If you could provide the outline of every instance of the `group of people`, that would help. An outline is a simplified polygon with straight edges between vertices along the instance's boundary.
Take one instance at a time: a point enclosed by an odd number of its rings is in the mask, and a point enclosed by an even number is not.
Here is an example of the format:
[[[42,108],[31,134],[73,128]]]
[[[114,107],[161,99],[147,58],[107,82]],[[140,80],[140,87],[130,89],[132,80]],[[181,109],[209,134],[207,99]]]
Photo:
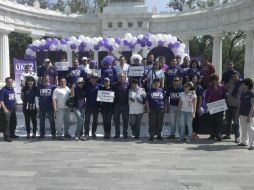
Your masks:
[[[77,123],[74,140],[88,140],[90,133],[90,118],[93,117],[91,133],[92,138],[96,138],[99,112],[102,114],[105,139],[111,138],[111,122],[113,117],[115,129],[115,134],[113,138],[119,138],[121,133],[120,126],[120,116],[122,116],[123,138],[128,139],[128,128],[130,124],[133,137],[139,140],[141,120],[146,111],[149,117],[149,140],[153,141],[156,136],[158,140],[163,140],[162,133],[164,114],[169,112],[170,122],[170,132],[169,139],[175,139],[179,142],[191,142],[193,138],[199,139],[200,117],[207,116],[207,124],[210,129],[210,139],[221,141],[231,138],[231,129],[233,125],[235,141],[239,146],[249,146],[250,151],[254,149],[254,132],[253,115],[254,95],[252,89],[254,84],[250,78],[242,79],[239,73],[235,70],[232,62],[227,63],[227,70],[220,79],[215,73],[214,65],[205,57],[200,65],[196,59],[191,60],[187,57],[176,56],[168,63],[162,55],[155,60],[154,55],[148,55],[147,59],[135,53],[130,59],[130,65],[122,55],[118,60],[112,56],[107,56],[102,60],[100,74],[97,69],[97,62],[92,60],[88,64],[88,58],[83,57],[80,65],[78,59],[73,59],[73,66],[63,74],[58,72],[49,59],[45,59],[43,66],[38,68],[38,74],[31,72],[27,66],[21,80],[22,90],[21,95],[27,133],[27,138],[30,138],[31,131],[30,120],[33,125],[31,138],[36,138],[37,126],[37,115],[39,116],[40,134],[37,138],[41,139],[45,138],[45,117],[48,116],[52,137],[54,139],[64,140],[64,138],[72,138],[69,133],[70,121],[70,111],[73,111],[77,119]],[[16,123],[16,111],[15,92],[13,86],[13,79],[9,77],[5,79],[7,85],[0,90],[0,97],[1,119],[4,124],[4,140],[10,142],[14,138],[19,138],[15,135]],[[210,113],[206,104],[218,101],[225,99],[228,107],[226,111],[226,132],[223,136],[223,127],[224,111]],[[113,97],[108,101],[98,100],[98,91],[106,91],[113,92]],[[133,72],[137,68],[140,72]]]

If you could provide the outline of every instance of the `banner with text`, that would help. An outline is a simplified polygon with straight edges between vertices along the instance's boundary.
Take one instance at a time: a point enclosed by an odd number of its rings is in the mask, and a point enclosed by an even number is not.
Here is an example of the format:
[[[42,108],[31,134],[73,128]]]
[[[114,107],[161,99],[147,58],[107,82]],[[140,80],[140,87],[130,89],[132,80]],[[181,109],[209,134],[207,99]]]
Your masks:
[[[131,77],[137,77],[144,76],[144,66],[130,66],[128,69],[128,76]]]
[[[113,102],[114,100],[115,95],[114,92],[110,91],[106,91],[98,90],[97,97],[97,101],[102,102]]]

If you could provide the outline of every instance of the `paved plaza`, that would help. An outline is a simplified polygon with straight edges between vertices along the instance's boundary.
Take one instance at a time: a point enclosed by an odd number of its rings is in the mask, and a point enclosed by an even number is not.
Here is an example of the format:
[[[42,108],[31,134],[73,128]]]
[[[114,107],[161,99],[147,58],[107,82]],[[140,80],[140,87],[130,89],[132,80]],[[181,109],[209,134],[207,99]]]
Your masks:
[[[2,137],[0,137],[0,189],[3,190],[41,190],[52,189],[81,190],[85,189],[94,190],[128,190],[132,189],[139,190],[158,190],[162,189],[169,190],[201,189],[206,190],[254,190],[254,152],[238,147],[231,141],[219,142],[206,140],[207,136],[202,136],[201,139],[190,144],[181,144],[168,140],[149,142],[147,138],[143,137],[139,140],[130,139],[126,140],[121,139],[117,140],[104,140],[101,136],[96,139],[83,142],[70,140],[60,141],[52,141],[49,136],[46,140],[40,141],[21,138],[11,143],[2,142]]]

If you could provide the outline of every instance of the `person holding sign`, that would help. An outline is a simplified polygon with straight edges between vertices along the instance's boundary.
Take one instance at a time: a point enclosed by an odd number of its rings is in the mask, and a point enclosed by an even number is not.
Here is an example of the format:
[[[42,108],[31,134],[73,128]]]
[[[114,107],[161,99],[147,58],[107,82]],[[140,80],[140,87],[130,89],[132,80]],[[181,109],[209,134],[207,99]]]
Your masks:
[[[145,70],[143,65],[141,65],[142,57],[138,54],[134,54],[133,56],[132,54],[131,60],[131,64],[128,69],[128,75],[130,83],[132,82],[132,78],[133,79],[139,80],[138,81],[139,86],[143,85],[144,74],[144,70]]]
[[[139,139],[140,132],[140,128],[141,122],[143,116],[144,110],[144,100],[146,96],[146,93],[144,89],[139,87],[138,85],[139,81],[136,79],[132,79],[131,84],[131,88],[129,91],[129,108],[130,124],[132,131],[133,136],[137,139]]]
[[[187,124],[188,130],[188,138],[186,141],[187,143],[191,142],[192,138],[192,134],[193,130],[192,125],[193,118],[195,118],[196,106],[197,101],[197,97],[195,93],[195,91],[192,91],[193,86],[192,82],[186,82],[184,86],[184,93],[183,91],[180,95],[180,100],[178,106],[178,118],[180,115],[180,128],[181,133],[180,138],[176,141],[180,142],[184,140],[185,138],[185,128]]]
[[[225,99],[225,94],[226,96],[224,85],[220,84],[218,75],[212,75],[211,78],[211,84],[207,89],[205,96],[205,102],[207,103],[211,103],[216,101]],[[221,112],[213,113],[214,114],[209,113],[209,122],[208,122],[210,126],[210,135],[209,139],[215,139],[215,137],[218,141],[222,141],[222,136],[221,138],[222,133],[223,115],[224,111],[219,111]]]
[[[167,100],[165,92],[161,87],[160,89],[160,79],[154,79],[153,82],[153,87],[148,93],[146,99],[146,107],[149,117],[149,132],[150,136],[149,140],[152,141],[154,140],[154,135],[157,135],[157,139],[159,140],[163,140],[161,134],[163,123],[164,115],[164,111],[166,111]]]
[[[105,101],[101,100],[100,107],[103,120],[104,132],[104,138],[106,139],[110,139],[111,137],[111,123],[113,112],[113,104],[114,98],[113,96],[112,101]],[[104,78],[103,82],[104,84],[104,86],[100,88],[100,90],[106,92],[104,91],[111,92],[113,91],[110,86],[110,79],[108,78]],[[98,98],[97,99],[98,101]]]
[[[249,143],[249,149],[247,150],[254,150],[254,122],[253,118],[254,100],[254,92],[252,91],[253,85],[253,81],[249,78],[247,78],[242,81],[241,90],[242,88],[242,93],[240,99],[240,105],[238,111],[240,118],[240,131],[241,135],[240,144],[237,145],[239,146],[247,146]]]

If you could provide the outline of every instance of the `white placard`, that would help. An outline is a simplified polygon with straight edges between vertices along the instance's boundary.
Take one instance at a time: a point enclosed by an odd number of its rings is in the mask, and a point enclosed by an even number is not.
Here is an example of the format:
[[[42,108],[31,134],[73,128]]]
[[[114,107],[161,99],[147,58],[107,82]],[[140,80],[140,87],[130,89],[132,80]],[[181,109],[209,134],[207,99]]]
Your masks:
[[[100,77],[101,79],[101,69],[89,69],[88,72],[88,74],[97,73],[99,79]]]
[[[135,77],[144,76],[144,66],[130,66],[128,69],[128,76],[131,77]]]
[[[228,109],[225,99],[223,99],[213,102],[207,104],[207,107],[210,114],[213,114],[218,113],[224,111]]]
[[[54,64],[58,72],[59,71],[67,71],[69,68],[69,62],[55,62],[55,64]]]
[[[110,91],[105,91],[99,90],[97,94],[97,101],[102,102],[113,102],[114,100],[115,95],[114,92]]]

